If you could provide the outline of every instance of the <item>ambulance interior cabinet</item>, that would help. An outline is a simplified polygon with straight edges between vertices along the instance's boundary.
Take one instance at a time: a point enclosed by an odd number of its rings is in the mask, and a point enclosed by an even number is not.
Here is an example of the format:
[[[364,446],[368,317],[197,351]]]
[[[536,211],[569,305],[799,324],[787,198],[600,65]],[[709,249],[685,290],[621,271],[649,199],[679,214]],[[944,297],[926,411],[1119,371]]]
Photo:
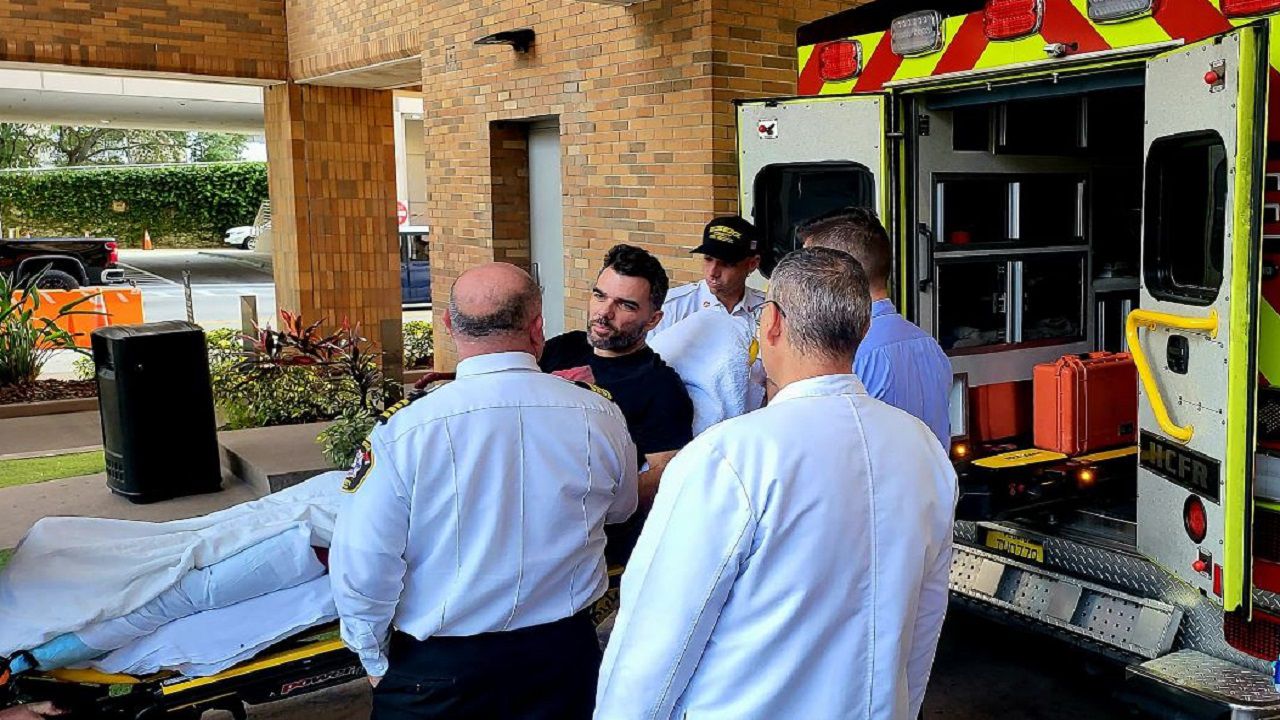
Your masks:
[[[99,397],[109,490],[138,504],[220,490],[221,474],[205,334],[200,327],[179,320],[146,324],[109,327],[94,331],[91,338]]]
[[[1024,251],[1018,254],[956,253],[937,261],[934,316],[937,320],[937,336],[944,350],[953,355],[1006,348],[1010,346],[1070,344],[1084,339],[1088,326],[1085,312],[1087,248],[1042,252]]]
[[[1071,174],[938,174],[934,188],[934,202],[937,251],[1006,247],[1012,246],[1043,247],[1085,243],[1086,231],[1085,206],[1086,200],[1086,184],[1083,177]]]

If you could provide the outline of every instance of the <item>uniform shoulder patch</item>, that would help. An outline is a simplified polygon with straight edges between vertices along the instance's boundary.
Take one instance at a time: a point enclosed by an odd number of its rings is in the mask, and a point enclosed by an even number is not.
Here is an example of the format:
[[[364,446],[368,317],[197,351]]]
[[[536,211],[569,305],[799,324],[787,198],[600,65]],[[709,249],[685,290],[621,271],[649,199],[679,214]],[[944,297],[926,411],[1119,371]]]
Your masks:
[[[348,472],[341,488],[344,492],[353,493],[359,489],[374,465],[375,461],[370,439],[366,436],[357,452],[352,466]],[[392,417],[406,408],[419,399],[428,395],[434,388],[423,392],[417,392],[387,408],[377,419],[375,426],[385,425]]]
[[[348,493],[355,493],[362,485],[369,472],[373,467],[375,460],[373,454],[370,440],[365,438],[356,454],[355,460],[342,485],[342,491]]]
[[[581,381],[574,381],[574,384],[584,389],[589,390],[599,395],[609,401],[613,401],[614,399],[611,393],[605,389],[597,385]]]

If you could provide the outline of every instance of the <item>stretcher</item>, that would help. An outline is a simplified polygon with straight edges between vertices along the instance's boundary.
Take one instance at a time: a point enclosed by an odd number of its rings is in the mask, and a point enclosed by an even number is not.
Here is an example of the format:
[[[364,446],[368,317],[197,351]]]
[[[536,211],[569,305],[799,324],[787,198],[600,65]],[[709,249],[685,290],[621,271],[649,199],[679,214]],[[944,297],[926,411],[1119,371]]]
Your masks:
[[[246,706],[278,701],[322,690],[362,677],[365,673],[355,654],[345,648],[338,636],[336,623],[311,629],[277,645],[249,661],[209,677],[189,678],[168,671],[147,676],[112,675],[86,670],[63,670],[19,676],[0,689],[0,708],[26,702],[51,701],[69,713],[60,717],[70,720],[151,720],[158,719],[197,720],[206,710],[226,710],[237,720],[246,718]]]
[[[7,681],[0,671],[0,709],[23,703],[49,701],[67,712],[62,720],[197,720],[208,710],[226,710],[237,720],[247,718],[246,706],[274,702],[323,690],[365,676],[365,672],[358,659],[340,640],[337,623],[331,623],[307,630],[271,648],[251,660],[209,677],[189,678],[169,671],[146,676],[104,674],[96,671],[67,669],[19,676]],[[609,567],[609,589],[592,607],[592,620],[598,627],[609,621],[617,610],[622,566]]]

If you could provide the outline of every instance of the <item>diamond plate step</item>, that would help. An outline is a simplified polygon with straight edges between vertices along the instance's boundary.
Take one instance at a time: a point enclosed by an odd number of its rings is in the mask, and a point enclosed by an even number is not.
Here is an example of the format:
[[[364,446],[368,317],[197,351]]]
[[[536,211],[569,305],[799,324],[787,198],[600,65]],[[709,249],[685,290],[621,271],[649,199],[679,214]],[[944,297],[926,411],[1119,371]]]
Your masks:
[[[1117,590],[980,550],[967,545],[957,544],[954,551],[950,579],[950,590],[1000,609],[1023,616],[1095,642],[1147,659],[1161,657],[1171,648],[1182,617],[1182,610],[1176,606],[1127,594]]]
[[[1181,650],[1153,660],[1129,667],[1128,672],[1130,681],[1145,690],[1169,693],[1212,703],[1224,713],[1216,716],[1233,720],[1256,720],[1280,718],[1280,694],[1268,675],[1192,650]]]

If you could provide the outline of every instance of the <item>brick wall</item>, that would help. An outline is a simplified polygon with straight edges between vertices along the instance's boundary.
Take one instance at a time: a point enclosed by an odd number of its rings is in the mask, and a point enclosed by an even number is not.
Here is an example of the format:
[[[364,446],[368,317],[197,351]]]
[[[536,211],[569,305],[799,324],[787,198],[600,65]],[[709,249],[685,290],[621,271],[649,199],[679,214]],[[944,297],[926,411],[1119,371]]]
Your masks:
[[[277,307],[301,312],[310,320],[324,318],[336,323],[345,318],[361,323],[368,338],[378,338],[381,320],[400,318],[400,272],[395,207],[396,200],[392,92],[289,84],[270,87],[265,91],[270,193],[273,206],[274,255]]]
[[[319,77],[327,74],[415,56],[421,51],[419,24],[421,19],[422,3],[412,0],[288,0],[288,32],[291,74],[297,80]]]
[[[260,80],[285,80],[289,60],[285,34],[284,0],[222,0],[213,3],[196,0],[122,0],[0,0],[0,61],[46,63],[71,66],[232,77]]]
[[[519,123],[495,122],[490,126],[490,161],[492,224],[493,260],[514,264],[529,271],[531,263],[529,242],[531,223],[529,183],[528,126]]]
[[[505,148],[490,132],[501,122],[558,116],[562,135],[567,324],[571,328],[585,325],[587,295],[605,250],[618,242],[634,243],[657,253],[677,283],[697,280],[699,264],[684,249],[695,244],[705,223],[717,214],[736,212],[736,167],[734,155],[734,97],[794,93],[794,39],[796,26],[858,3],[839,0],[648,0],[624,8],[573,0],[501,0],[483,3],[425,2],[423,10],[423,91],[428,101],[425,124],[435,300],[441,303],[460,270],[503,255],[512,243],[504,208],[495,205],[495,183],[505,183],[492,154]],[[522,56],[503,46],[474,46],[473,41],[489,33],[531,26],[538,33],[534,48]],[[446,337],[440,337],[438,356],[445,367],[452,361]]]

